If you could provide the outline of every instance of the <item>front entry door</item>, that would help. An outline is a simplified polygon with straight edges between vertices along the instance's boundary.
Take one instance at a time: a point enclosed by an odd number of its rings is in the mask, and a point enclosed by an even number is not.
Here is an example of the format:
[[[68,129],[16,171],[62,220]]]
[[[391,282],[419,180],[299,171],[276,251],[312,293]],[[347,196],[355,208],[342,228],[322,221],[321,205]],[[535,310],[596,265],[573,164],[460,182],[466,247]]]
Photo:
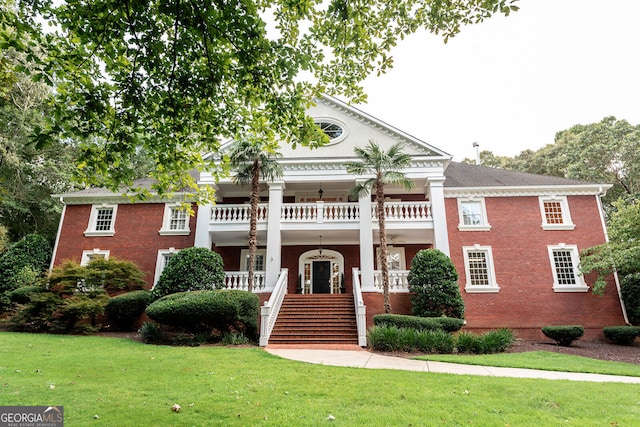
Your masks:
[[[330,261],[313,261],[313,285],[312,291],[315,295],[315,293],[330,293],[330,289],[331,265]]]

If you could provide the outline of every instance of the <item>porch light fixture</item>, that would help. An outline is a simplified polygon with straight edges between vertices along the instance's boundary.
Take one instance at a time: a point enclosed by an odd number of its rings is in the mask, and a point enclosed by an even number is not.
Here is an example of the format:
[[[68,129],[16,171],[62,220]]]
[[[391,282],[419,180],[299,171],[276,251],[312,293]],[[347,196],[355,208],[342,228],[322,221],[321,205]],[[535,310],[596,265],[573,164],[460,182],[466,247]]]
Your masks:
[[[324,191],[320,188],[318,192],[319,198],[319,199],[323,199],[322,198]]]
[[[322,245],[322,235],[320,235],[319,238],[319,244],[318,251],[321,256],[322,254],[322,250],[323,252]]]

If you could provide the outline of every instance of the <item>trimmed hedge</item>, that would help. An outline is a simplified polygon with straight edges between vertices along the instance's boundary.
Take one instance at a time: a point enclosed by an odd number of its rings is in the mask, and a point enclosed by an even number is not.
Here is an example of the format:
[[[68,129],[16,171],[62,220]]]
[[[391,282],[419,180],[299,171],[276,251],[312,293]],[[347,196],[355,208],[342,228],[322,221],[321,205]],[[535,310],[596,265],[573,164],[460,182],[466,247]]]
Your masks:
[[[454,265],[449,257],[441,251],[434,249],[420,250],[412,260],[409,276],[409,288],[411,292],[412,314],[423,317],[436,317],[443,316],[459,318],[463,318],[465,309],[458,283],[458,274]]]
[[[153,300],[151,293],[146,290],[139,290],[120,295],[110,298],[105,308],[109,321],[114,328],[120,331],[132,331],[134,322],[143,314],[146,308]]]
[[[603,332],[605,337],[616,342],[617,344],[626,345],[632,345],[636,337],[640,336],[640,327],[636,326],[611,326],[603,328]]]
[[[249,292],[237,290],[207,290],[171,294],[161,298],[147,307],[146,312],[151,319],[159,323],[181,328],[193,333],[205,332],[215,329],[221,332],[230,332],[235,331],[242,332],[253,339],[257,337],[258,331],[259,297]]]
[[[564,326],[548,326],[541,328],[544,335],[556,341],[558,345],[565,346],[569,346],[573,341],[578,339],[583,336],[584,332],[583,326],[577,325],[568,325]]]
[[[156,299],[170,294],[191,291],[220,289],[224,287],[225,274],[222,257],[217,253],[206,248],[192,247],[181,250],[174,256],[170,260],[162,272],[157,283],[152,291],[152,295]]]
[[[418,330],[442,330],[450,333],[458,331],[464,326],[464,322],[462,319],[446,317],[422,317],[405,315],[389,314],[380,314],[373,317],[375,326],[395,326],[399,328],[410,328]]]

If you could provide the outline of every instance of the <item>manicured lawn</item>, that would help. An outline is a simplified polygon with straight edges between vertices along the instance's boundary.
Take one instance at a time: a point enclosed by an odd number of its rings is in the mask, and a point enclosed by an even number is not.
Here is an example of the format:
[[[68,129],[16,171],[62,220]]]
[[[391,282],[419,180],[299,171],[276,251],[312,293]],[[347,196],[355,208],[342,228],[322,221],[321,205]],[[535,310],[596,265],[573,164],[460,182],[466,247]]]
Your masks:
[[[64,405],[66,426],[203,426],[207,425],[270,426],[440,426],[477,425],[482,426],[635,425],[640,417],[640,385],[591,383],[465,376],[397,371],[331,367],[284,360],[271,355],[258,348],[178,347],[151,346],[124,339],[0,333],[0,405]],[[176,402],[183,407],[177,414],[169,409]],[[328,422],[329,414],[336,418]]]
[[[476,365],[523,368],[557,371],[591,373],[632,376],[640,377],[640,365],[626,363],[605,361],[584,357],[568,355],[544,351],[536,351],[520,353],[506,353],[482,355],[427,355],[414,357],[418,360],[427,360]]]

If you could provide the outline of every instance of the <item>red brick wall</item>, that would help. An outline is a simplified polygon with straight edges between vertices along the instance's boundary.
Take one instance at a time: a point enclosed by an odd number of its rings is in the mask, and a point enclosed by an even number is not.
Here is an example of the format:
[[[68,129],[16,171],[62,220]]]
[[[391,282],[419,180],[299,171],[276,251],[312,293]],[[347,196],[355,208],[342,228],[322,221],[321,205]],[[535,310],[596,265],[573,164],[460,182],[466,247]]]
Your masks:
[[[600,330],[603,326],[624,324],[615,284],[611,277],[604,296],[595,296],[591,292],[581,293],[553,292],[553,275],[547,246],[560,244],[575,245],[581,250],[604,242],[604,235],[595,196],[569,196],[568,203],[575,229],[566,231],[546,231],[541,228],[542,220],[538,197],[490,197],[485,200],[491,231],[458,231],[457,199],[445,199],[451,256],[460,276],[459,282],[466,308],[467,327],[482,329],[502,327],[509,327],[530,338],[542,338],[539,328],[546,325],[580,324],[589,330],[587,335],[592,335]],[[466,293],[464,289],[466,281],[462,247],[475,245],[491,246],[497,283],[500,287],[499,293],[490,294]],[[593,285],[594,276],[586,276],[587,284]]]
[[[101,236],[85,237],[83,233],[87,228],[92,205],[67,205],[57,248],[54,266],[60,265],[65,259],[80,262],[83,250],[90,250],[96,248],[110,251],[109,257],[133,261],[146,273],[145,280],[149,289],[153,284],[158,250],[172,248],[180,249],[194,246],[195,216],[190,218],[190,235],[184,236],[161,236],[158,232],[162,226],[164,210],[164,203],[145,203],[141,204],[122,204],[118,205],[115,223],[115,234],[111,236]],[[193,209],[198,210],[194,204]]]

